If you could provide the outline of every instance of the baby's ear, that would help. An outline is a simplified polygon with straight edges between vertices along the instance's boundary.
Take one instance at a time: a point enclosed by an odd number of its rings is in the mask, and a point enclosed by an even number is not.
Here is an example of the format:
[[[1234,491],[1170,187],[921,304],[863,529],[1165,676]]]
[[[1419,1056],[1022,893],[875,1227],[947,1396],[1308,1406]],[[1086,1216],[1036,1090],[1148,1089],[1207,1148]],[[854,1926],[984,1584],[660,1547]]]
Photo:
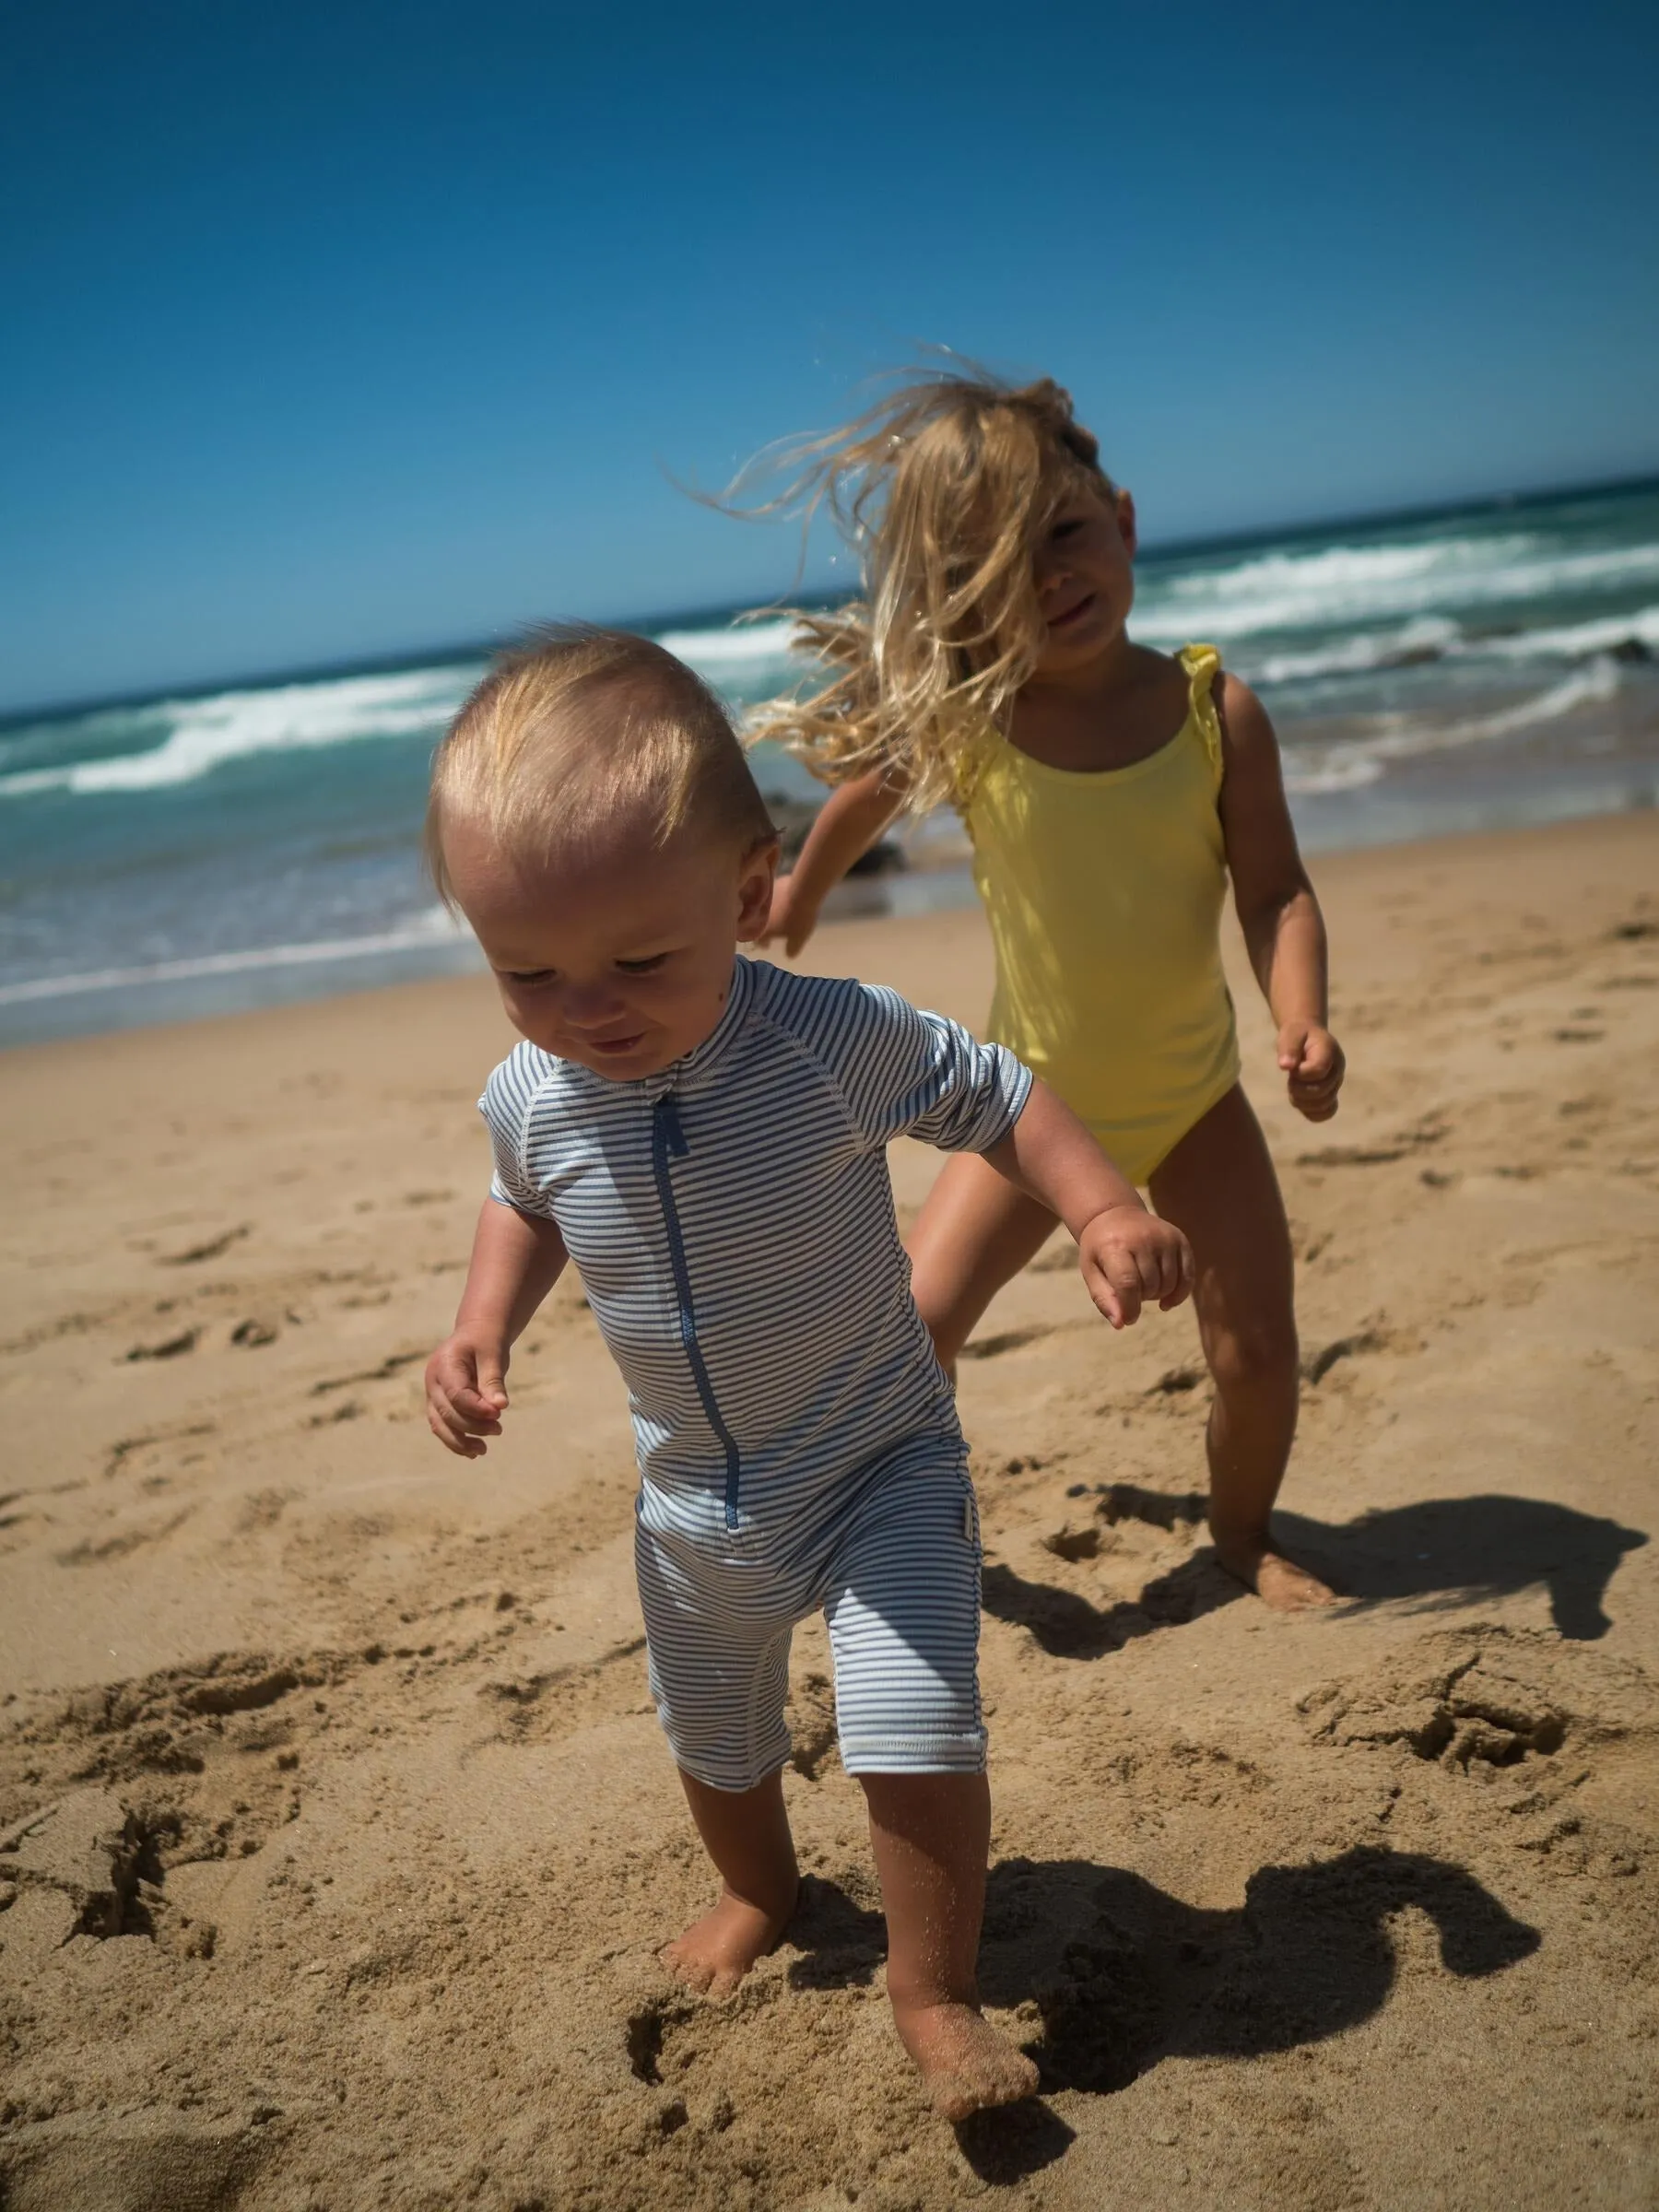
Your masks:
[[[780,851],[779,842],[775,838],[755,848],[743,858],[739,881],[739,910],[736,934],[740,941],[754,941],[763,934],[770,919]]]
[[[1125,489],[1119,488],[1115,496],[1116,517],[1121,536],[1132,559],[1137,551],[1138,533],[1135,504],[1132,494]]]

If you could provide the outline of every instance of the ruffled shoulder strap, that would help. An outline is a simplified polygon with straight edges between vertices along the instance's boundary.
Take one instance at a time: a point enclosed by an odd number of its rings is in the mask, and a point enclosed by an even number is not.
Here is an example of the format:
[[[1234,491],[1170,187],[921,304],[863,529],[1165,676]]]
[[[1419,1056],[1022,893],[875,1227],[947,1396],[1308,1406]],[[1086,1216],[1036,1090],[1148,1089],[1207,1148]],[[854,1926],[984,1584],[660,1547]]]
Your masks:
[[[1222,669],[1219,651],[1208,644],[1194,643],[1183,647],[1178,656],[1189,677],[1191,712],[1203,738],[1218,792],[1220,788],[1224,769],[1223,735],[1214,695],[1215,681]]]
[[[975,797],[989,768],[1007,743],[987,716],[973,727],[952,750],[948,763],[951,805],[966,825],[970,819]]]

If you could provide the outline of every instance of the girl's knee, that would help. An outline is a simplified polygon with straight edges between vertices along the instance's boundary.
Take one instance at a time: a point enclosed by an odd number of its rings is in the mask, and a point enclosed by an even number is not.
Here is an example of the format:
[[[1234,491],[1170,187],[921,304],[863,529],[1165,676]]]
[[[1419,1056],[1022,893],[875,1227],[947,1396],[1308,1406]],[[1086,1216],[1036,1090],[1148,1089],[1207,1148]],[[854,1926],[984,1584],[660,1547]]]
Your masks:
[[[1217,1331],[1206,1347],[1209,1367],[1218,1388],[1225,1391],[1296,1383],[1300,1352],[1294,1322],[1287,1320],[1258,1320],[1246,1326]]]

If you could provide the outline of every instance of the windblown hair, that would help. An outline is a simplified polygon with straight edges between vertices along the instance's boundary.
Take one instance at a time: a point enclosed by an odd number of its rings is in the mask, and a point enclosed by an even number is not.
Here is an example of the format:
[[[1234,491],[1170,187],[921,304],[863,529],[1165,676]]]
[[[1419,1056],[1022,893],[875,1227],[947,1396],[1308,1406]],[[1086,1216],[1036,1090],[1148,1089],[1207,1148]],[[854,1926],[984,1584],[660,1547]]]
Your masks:
[[[446,906],[457,905],[443,846],[446,828],[460,819],[482,824],[503,851],[530,866],[546,865],[556,853],[589,842],[620,821],[637,820],[658,850],[684,828],[749,850],[771,841],[777,834],[730,719],[721,702],[695,673],[657,643],[631,633],[572,625],[541,629],[521,648],[501,656],[465,702],[433,758],[424,841],[428,869]]]
[[[988,732],[1006,728],[1015,696],[1035,669],[1045,634],[1031,571],[1036,542],[1058,508],[1083,489],[1109,499],[1115,489],[1099,464],[1098,441],[1075,419],[1069,394],[1048,379],[1018,388],[975,370],[905,382],[839,430],[768,450],[736,480],[723,503],[749,514],[828,512],[860,558],[863,597],[830,614],[795,611],[794,646],[834,673],[818,690],[772,702],[751,719],[747,738],[781,741],[823,780],[836,784],[880,766],[894,772],[913,812],[967,795]],[[786,478],[777,497],[748,506],[741,495],[759,477]]]

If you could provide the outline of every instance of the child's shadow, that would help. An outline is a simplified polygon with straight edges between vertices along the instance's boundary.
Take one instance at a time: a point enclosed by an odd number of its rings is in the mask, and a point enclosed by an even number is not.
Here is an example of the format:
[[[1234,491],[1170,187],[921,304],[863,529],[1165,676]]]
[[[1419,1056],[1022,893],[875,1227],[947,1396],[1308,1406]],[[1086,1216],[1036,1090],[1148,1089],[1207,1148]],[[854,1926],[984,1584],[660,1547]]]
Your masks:
[[[1365,1845],[1312,1865],[1265,1866],[1250,1878],[1241,1908],[1211,1910],[1190,1906],[1135,1875],[1079,1861],[1004,1861],[990,1876],[982,1980],[985,2001],[1006,2006],[1034,1997],[1043,2026],[1034,2047],[1046,2088],[1112,2093],[1168,2055],[1246,2058],[1315,2042],[1359,2025],[1381,2010],[1393,1986],[1396,1967],[1388,1921],[1407,1907],[1428,1913],[1438,1930],[1441,1965],[1460,1978],[1480,1978],[1511,1967],[1538,1949],[1539,1932],[1512,1916],[1465,1868],[1430,1856]]]
[[[1623,1555],[1648,1543],[1647,1534],[1546,1500],[1491,1495],[1427,1501],[1364,1514],[1347,1524],[1327,1525],[1293,1513],[1278,1513],[1275,1524],[1287,1549],[1322,1573],[1356,1606],[1416,1598],[1423,1610],[1446,1610],[1473,1599],[1513,1594],[1540,1583],[1547,1585],[1554,1625],[1565,1638],[1590,1641],[1607,1632],[1605,1594]],[[985,1570],[984,1605],[996,1617],[1027,1627],[1047,1653],[1069,1658],[1095,1658],[1139,1636],[1199,1617],[1244,1594],[1206,1549],[1147,1585],[1136,1601],[1102,1608],[1063,1588],[1025,1580],[1002,1565]],[[1172,1495],[1119,1483],[1100,1501],[1103,1519],[1133,1519],[1165,1528],[1202,1522],[1206,1502],[1199,1493]]]
[[[1039,2065],[1041,2090],[1112,2094],[1169,2056],[1247,2058],[1315,2042],[1359,2025],[1382,2010],[1396,1976],[1389,1919],[1408,1907],[1426,1912],[1437,1926],[1441,1964],[1459,1978],[1480,1978],[1512,1967],[1539,1947],[1538,1931],[1514,1917],[1465,1868],[1432,1857],[1365,1847],[1312,1865],[1265,1866],[1251,1877],[1238,1910],[1194,1908],[1135,1875],[1078,1860],[1003,1862],[990,1871],[981,1967],[982,1994],[990,2006],[1035,2007],[1037,2032],[1026,2046]],[[803,1952],[788,1971],[797,1987],[867,1984],[885,1950],[881,1915],[860,1908],[833,1885],[808,1879],[788,1940]],[[980,2115],[958,2131],[965,2157],[984,2180],[1005,2183],[1034,2172],[1064,2154],[1074,2132],[1044,2106],[1030,2104]]]
[[[801,1954],[791,1961],[786,1973],[791,1985],[801,1990],[868,1985],[886,1955],[886,1923],[881,1912],[864,1908],[836,1884],[808,1874],[802,1876],[798,1901],[784,1940]]]

